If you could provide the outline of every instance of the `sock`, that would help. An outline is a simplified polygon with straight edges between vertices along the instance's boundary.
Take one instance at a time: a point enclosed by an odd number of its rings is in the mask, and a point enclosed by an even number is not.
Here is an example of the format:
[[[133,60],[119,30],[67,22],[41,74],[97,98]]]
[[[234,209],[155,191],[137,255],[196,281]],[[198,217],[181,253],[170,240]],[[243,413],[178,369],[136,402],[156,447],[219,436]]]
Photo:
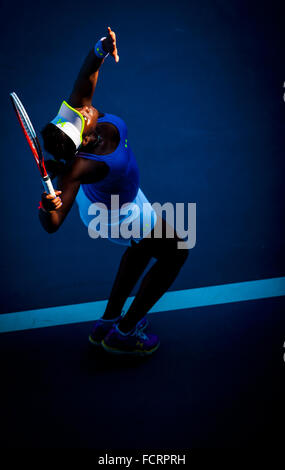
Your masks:
[[[122,331],[121,330],[118,326],[116,327],[120,334],[124,335],[122,336],[127,336],[134,332],[136,327],[135,327],[126,333]]]
[[[113,322],[113,323],[118,320],[121,316],[120,314],[118,317],[111,319],[106,319],[102,318],[99,320],[102,320],[104,322]]]

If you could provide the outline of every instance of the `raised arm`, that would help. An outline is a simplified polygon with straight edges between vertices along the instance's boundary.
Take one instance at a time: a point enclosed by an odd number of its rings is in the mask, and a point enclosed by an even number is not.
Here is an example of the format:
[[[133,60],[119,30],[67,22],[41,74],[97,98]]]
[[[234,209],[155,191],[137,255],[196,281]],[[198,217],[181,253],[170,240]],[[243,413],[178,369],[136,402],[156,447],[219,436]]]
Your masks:
[[[95,52],[95,48],[92,49],[87,56],[81,68],[75,83],[68,103],[73,107],[77,108],[86,105],[91,105],[98,78],[100,67],[104,61],[104,58],[98,57]],[[109,26],[106,38],[102,40],[102,47],[105,52],[113,56],[117,64],[119,58],[116,43],[116,34]]]

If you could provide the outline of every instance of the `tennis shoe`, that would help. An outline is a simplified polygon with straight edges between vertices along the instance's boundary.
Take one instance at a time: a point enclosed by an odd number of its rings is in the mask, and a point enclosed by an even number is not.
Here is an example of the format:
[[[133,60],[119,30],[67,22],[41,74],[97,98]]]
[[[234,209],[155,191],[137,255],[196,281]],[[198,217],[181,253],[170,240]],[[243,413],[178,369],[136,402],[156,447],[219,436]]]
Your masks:
[[[111,353],[120,354],[129,354],[141,356],[149,355],[156,351],[160,345],[160,341],[157,335],[149,333],[145,334],[142,330],[138,328],[138,324],[133,330],[126,334],[119,330],[118,324],[114,324],[110,330],[102,341],[102,345],[105,350]]]
[[[89,336],[89,342],[94,345],[100,346],[102,341],[109,332],[114,325],[118,324],[123,315],[121,315],[116,318],[109,320],[100,319],[96,320],[93,326],[93,330]],[[138,322],[137,327],[139,330],[144,331],[148,328],[149,322],[145,316]]]

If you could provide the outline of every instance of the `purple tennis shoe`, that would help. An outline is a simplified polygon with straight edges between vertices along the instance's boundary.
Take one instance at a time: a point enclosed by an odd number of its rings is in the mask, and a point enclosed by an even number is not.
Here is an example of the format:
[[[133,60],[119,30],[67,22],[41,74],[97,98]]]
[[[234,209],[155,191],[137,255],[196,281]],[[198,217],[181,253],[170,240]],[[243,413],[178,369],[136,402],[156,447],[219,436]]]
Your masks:
[[[102,341],[102,345],[105,350],[112,353],[121,354],[129,354],[142,356],[149,355],[156,351],[159,347],[160,343],[158,336],[154,334],[145,334],[142,330],[138,328],[138,324],[130,333],[126,334],[119,330],[118,324],[116,322]]]
[[[111,320],[106,320],[100,319],[96,320],[93,326],[93,330],[89,336],[89,340],[93,345],[100,346],[102,341],[109,332],[114,325],[114,324],[118,324],[123,315],[121,315]],[[140,331],[145,331],[149,325],[149,322],[145,316],[138,322],[137,327]]]

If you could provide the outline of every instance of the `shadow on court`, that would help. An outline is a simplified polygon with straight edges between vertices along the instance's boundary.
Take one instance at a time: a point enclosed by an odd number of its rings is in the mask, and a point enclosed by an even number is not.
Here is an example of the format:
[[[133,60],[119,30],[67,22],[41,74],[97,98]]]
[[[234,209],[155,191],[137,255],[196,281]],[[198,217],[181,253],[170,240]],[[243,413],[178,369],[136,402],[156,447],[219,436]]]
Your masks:
[[[278,445],[281,441],[278,427],[282,424],[282,393],[281,377],[284,372],[283,351],[284,312],[285,302],[284,296],[279,298],[237,303],[150,315],[151,327],[161,338],[161,348],[152,356],[145,358],[135,358],[111,355],[99,348],[93,348],[87,340],[92,324],[87,323],[2,334],[0,350],[2,365],[2,428],[3,434],[1,442],[4,447],[43,448],[86,448],[103,449],[130,448],[134,449],[155,448],[242,448]]]

